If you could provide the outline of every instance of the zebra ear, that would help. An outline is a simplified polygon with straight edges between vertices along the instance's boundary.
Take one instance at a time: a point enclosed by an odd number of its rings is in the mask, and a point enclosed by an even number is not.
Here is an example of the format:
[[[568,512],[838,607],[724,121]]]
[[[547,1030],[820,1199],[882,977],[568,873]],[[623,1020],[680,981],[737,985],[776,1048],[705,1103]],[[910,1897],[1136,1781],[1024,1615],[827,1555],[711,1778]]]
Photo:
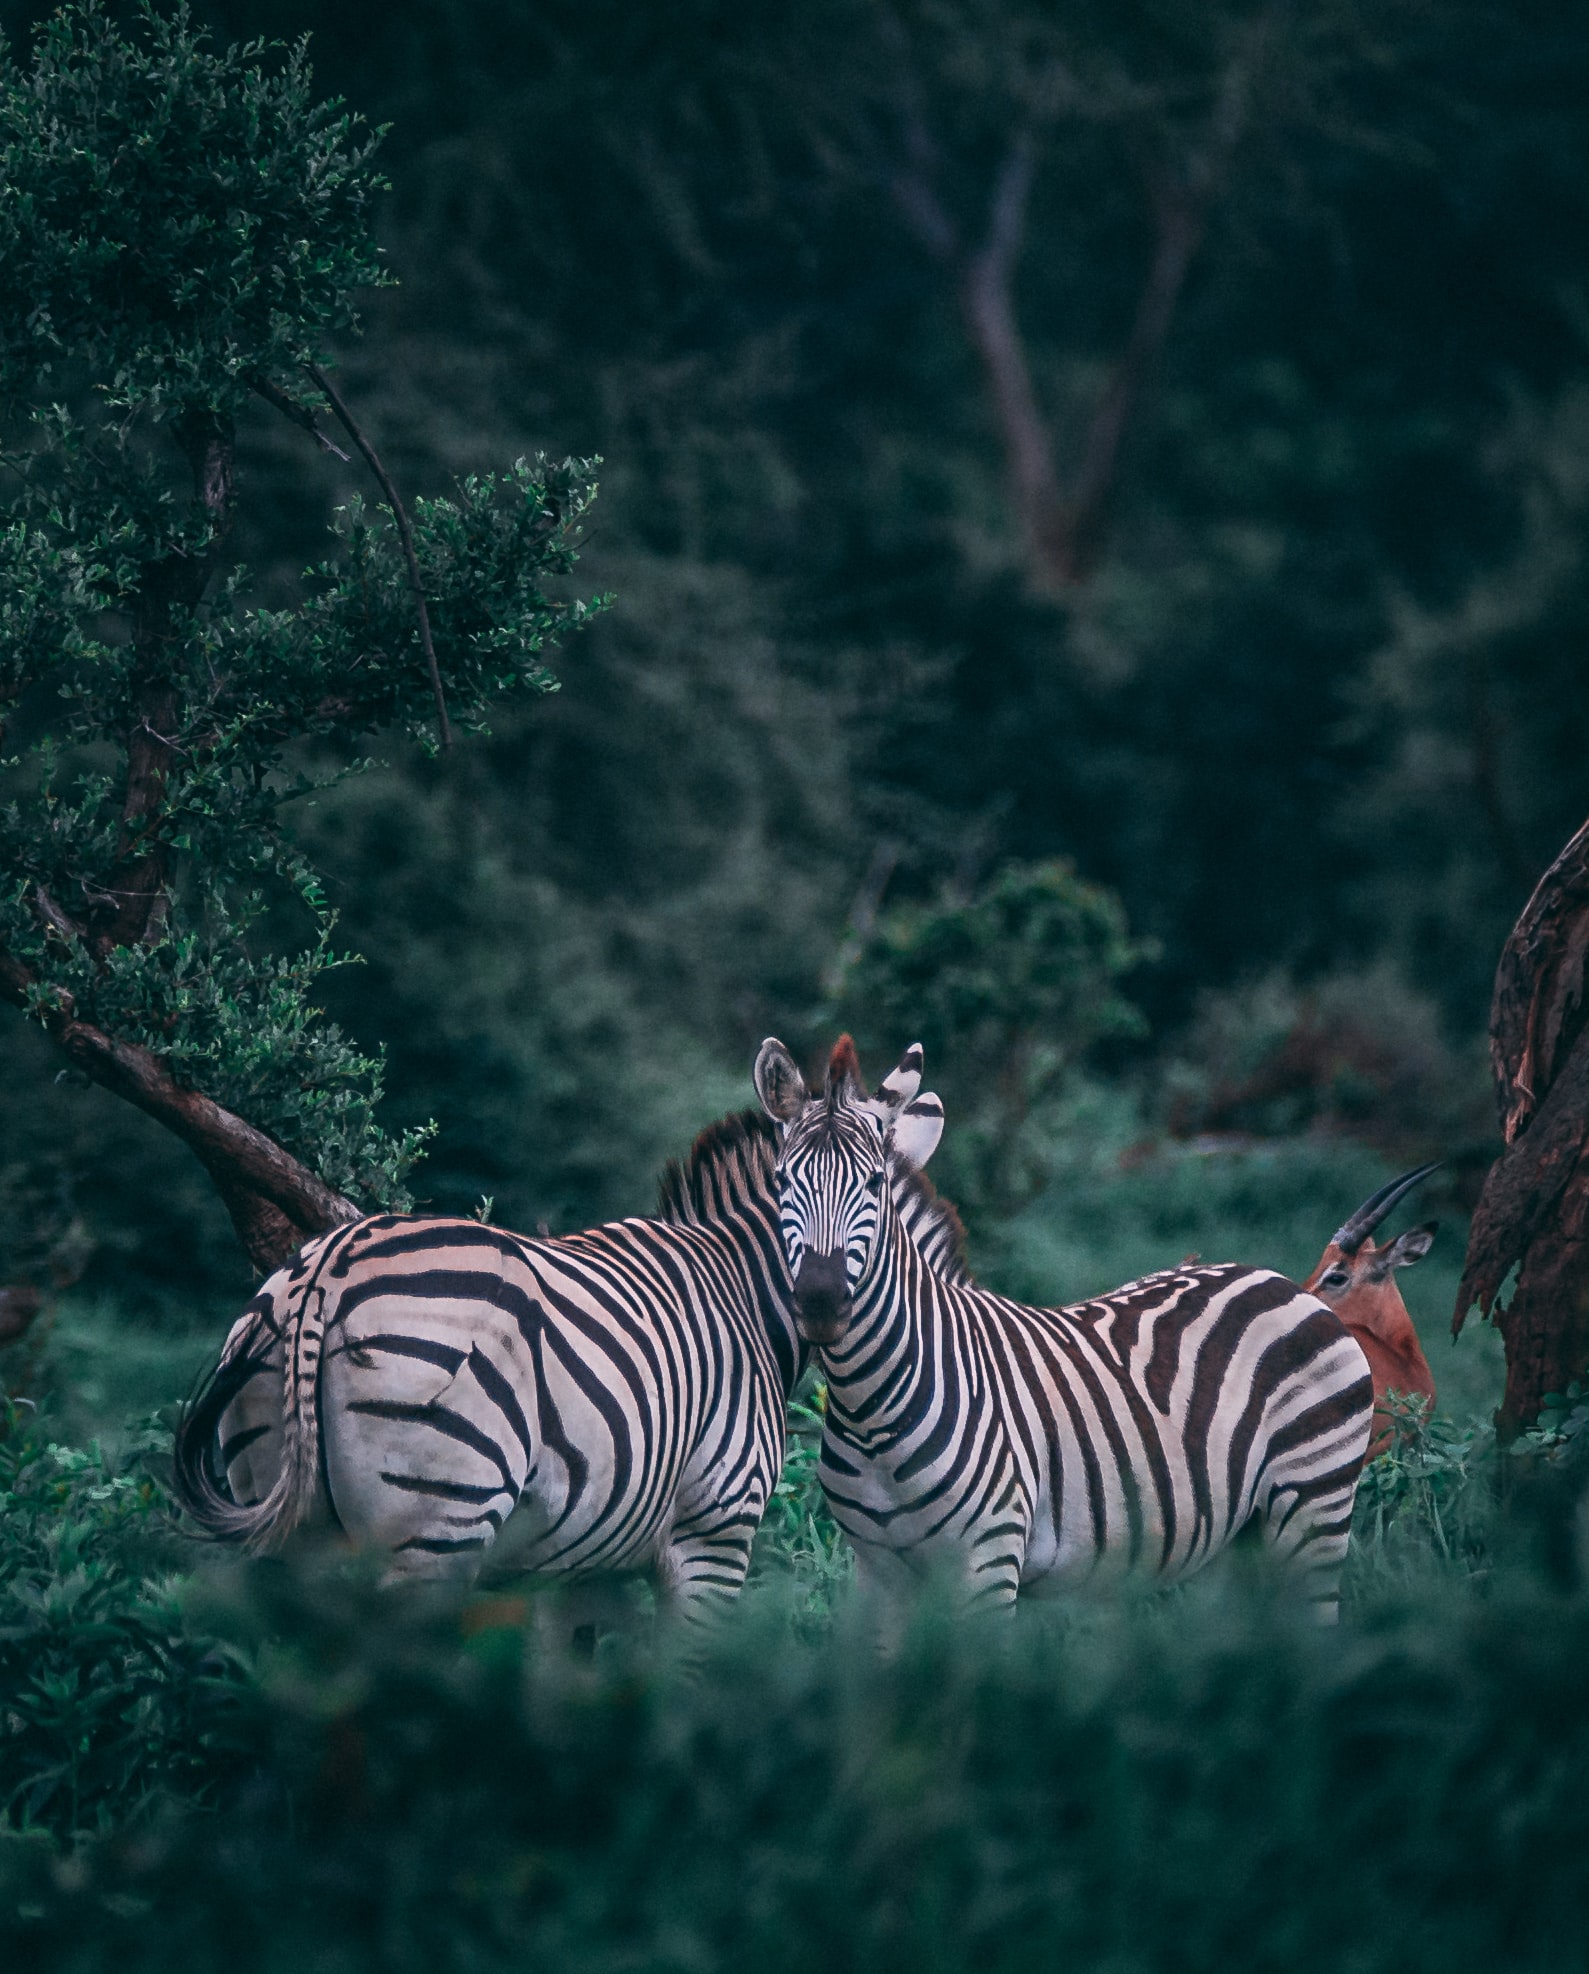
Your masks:
[[[908,1048],[896,1066],[878,1086],[871,1104],[882,1113],[899,1112],[916,1096],[925,1066],[922,1047],[918,1041]]]
[[[784,1045],[776,1038],[768,1037],[762,1043],[754,1065],[753,1077],[758,1096],[770,1117],[783,1124],[790,1123],[810,1098],[803,1076]]]
[[[889,1140],[892,1160],[918,1170],[925,1166],[939,1143],[944,1126],[944,1114],[941,1100],[934,1093],[924,1092],[908,1104],[894,1122]]]

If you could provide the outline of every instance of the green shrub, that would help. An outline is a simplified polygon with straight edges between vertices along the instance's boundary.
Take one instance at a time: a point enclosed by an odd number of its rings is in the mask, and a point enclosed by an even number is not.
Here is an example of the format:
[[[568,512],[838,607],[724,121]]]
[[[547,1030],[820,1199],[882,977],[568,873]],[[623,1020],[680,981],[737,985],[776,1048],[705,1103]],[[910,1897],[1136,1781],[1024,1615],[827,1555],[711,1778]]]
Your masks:
[[[1520,1577],[1381,1597],[1341,1632],[1320,1633],[1239,1572],[1162,1599],[1087,1602],[994,1629],[921,1608],[899,1653],[883,1661],[850,1609],[819,1643],[791,1644],[781,1604],[753,1595],[692,1668],[644,1648],[581,1662],[542,1650],[485,1602],[379,1593],[353,1575],[307,1562],[247,1569],[208,1613],[244,1646],[255,1670],[249,1705],[265,1767],[208,1813],[145,1823],[134,1843],[105,1836],[62,1857],[17,1841],[0,1845],[0,1910],[36,1966],[451,1969],[567,1965],[588,1969],[806,1969],[946,1970],[973,1967],[1404,1969],[1538,1966],[1560,1953],[1562,1923],[1589,1891],[1589,1817],[1580,1780],[1589,1752],[1589,1602]]]
[[[185,1626],[170,1571],[184,1546],[174,1537],[161,1490],[147,1469],[146,1456],[168,1444],[164,1431],[138,1434],[119,1458],[95,1443],[83,1451],[54,1443],[31,1427],[27,1409],[9,1406],[0,1418],[0,1815],[20,1830],[43,1829],[59,1835],[124,1824],[160,1799],[202,1797],[217,1773],[236,1676],[231,1660]]]
[[[836,1011],[868,1046],[890,1061],[913,1039],[925,1046],[930,1082],[941,1088],[956,1124],[943,1158],[951,1189],[966,1209],[1000,1212],[1029,1195],[1045,1178],[1046,1107],[1086,1049],[1102,1037],[1142,1033],[1141,1015],[1119,992],[1119,981],[1151,952],[1128,935],[1123,909],[1113,894],[1078,877],[1068,861],[1006,864],[975,894],[948,889],[933,903],[904,906],[883,916],[874,933],[848,955],[836,990]]]

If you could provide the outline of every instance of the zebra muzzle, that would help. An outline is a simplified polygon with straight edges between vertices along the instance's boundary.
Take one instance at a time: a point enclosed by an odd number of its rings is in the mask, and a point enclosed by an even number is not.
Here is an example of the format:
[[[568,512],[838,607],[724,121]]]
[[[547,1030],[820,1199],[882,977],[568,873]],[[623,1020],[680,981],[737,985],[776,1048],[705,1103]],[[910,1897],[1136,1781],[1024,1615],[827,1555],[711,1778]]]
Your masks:
[[[818,1345],[835,1342],[847,1327],[852,1307],[843,1253],[819,1254],[808,1251],[802,1256],[794,1287],[795,1325],[804,1340]]]

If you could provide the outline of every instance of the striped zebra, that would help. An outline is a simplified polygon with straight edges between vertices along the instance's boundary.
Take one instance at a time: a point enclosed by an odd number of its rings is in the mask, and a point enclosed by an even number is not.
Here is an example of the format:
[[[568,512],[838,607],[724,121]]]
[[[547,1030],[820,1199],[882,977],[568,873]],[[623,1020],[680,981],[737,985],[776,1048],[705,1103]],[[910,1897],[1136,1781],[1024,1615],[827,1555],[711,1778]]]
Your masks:
[[[1297,1570],[1323,1618],[1334,1618],[1355,1492],[1369,1439],[1374,1394],[1364,1354],[1326,1304],[1273,1271],[1240,1266],[1181,1266],[1069,1308],[1031,1308],[927,1269],[901,1227],[887,1174],[932,1151],[942,1114],[863,1097],[853,1044],[844,1036],[833,1052],[822,1091],[811,1094],[783,1044],[769,1037],[755,1062],[757,1093],[784,1135],[777,1171],[782,1233],[794,1279],[797,1330],[819,1351],[829,1394],[819,1474],[835,1518],[855,1545],[859,1580],[892,1589],[931,1566],[951,1566],[974,1597],[1007,1605],[1024,1585],[1053,1590],[1108,1566],[1137,1564],[1171,1579],[1198,1568],[1250,1521]],[[919,1046],[908,1052],[884,1089],[915,1089],[922,1063]]]
[[[533,1240],[471,1220],[377,1215],[313,1239],[267,1281],[233,1326],[218,1364],[188,1406],[176,1437],[177,1498],[208,1531],[267,1551],[318,1512],[359,1543],[389,1551],[393,1575],[473,1574],[511,1515],[506,1551],[522,1570],[580,1577],[647,1569],[686,1608],[743,1584],[753,1536],[784,1460],[785,1403],[808,1353],[797,1333],[773,1190],[776,1131],[753,1111],[703,1131],[687,1160],[664,1173],[660,1219],[629,1219],[577,1234]],[[926,1183],[901,1174],[901,1213],[935,1267],[959,1268],[959,1223]]]

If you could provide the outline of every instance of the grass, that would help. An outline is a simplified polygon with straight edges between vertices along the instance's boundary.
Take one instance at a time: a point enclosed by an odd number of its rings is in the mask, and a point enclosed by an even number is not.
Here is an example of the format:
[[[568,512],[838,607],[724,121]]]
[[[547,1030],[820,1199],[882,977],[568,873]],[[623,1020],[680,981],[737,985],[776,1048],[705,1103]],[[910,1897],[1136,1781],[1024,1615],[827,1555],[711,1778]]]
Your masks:
[[[1113,1973],[1241,1968],[1412,1974],[1463,1964],[1536,1969],[1568,1955],[1589,1885],[1589,1611],[1575,1502],[1576,1416],[1558,1421],[1525,1461],[1504,1461],[1481,1423],[1499,1385],[1490,1338],[1463,1339],[1436,1419],[1412,1417],[1363,1485],[1343,1626],[1327,1635],[1304,1624],[1249,1554],[1170,1592],[1068,1597],[990,1628],[923,1599],[896,1654],[880,1659],[813,1473],[820,1418],[808,1390],[793,1406],[790,1458],[739,1606],[703,1639],[684,1641],[641,1600],[584,1655],[512,1590],[379,1592],[369,1565],[303,1542],[284,1559],[248,1563],[180,1534],[163,1502],[163,1437],[137,1421],[183,1393],[230,1323],[125,1323],[109,1305],[65,1300],[27,1362],[34,1397],[0,1442],[0,1925],[22,1965],[121,1974],[172,1967],[291,1974],[577,1966],[585,1974],[825,1967],[911,1974],[1058,1964]],[[1198,1250],[1301,1268],[1340,1218],[1385,1175],[1378,1162],[1329,1143],[1119,1167],[1119,1145],[1100,1127],[1070,1152],[1053,1188],[973,1254],[984,1277],[1031,1296],[1071,1298]],[[1452,1228],[1436,1265],[1405,1278],[1436,1323],[1462,1241]]]

